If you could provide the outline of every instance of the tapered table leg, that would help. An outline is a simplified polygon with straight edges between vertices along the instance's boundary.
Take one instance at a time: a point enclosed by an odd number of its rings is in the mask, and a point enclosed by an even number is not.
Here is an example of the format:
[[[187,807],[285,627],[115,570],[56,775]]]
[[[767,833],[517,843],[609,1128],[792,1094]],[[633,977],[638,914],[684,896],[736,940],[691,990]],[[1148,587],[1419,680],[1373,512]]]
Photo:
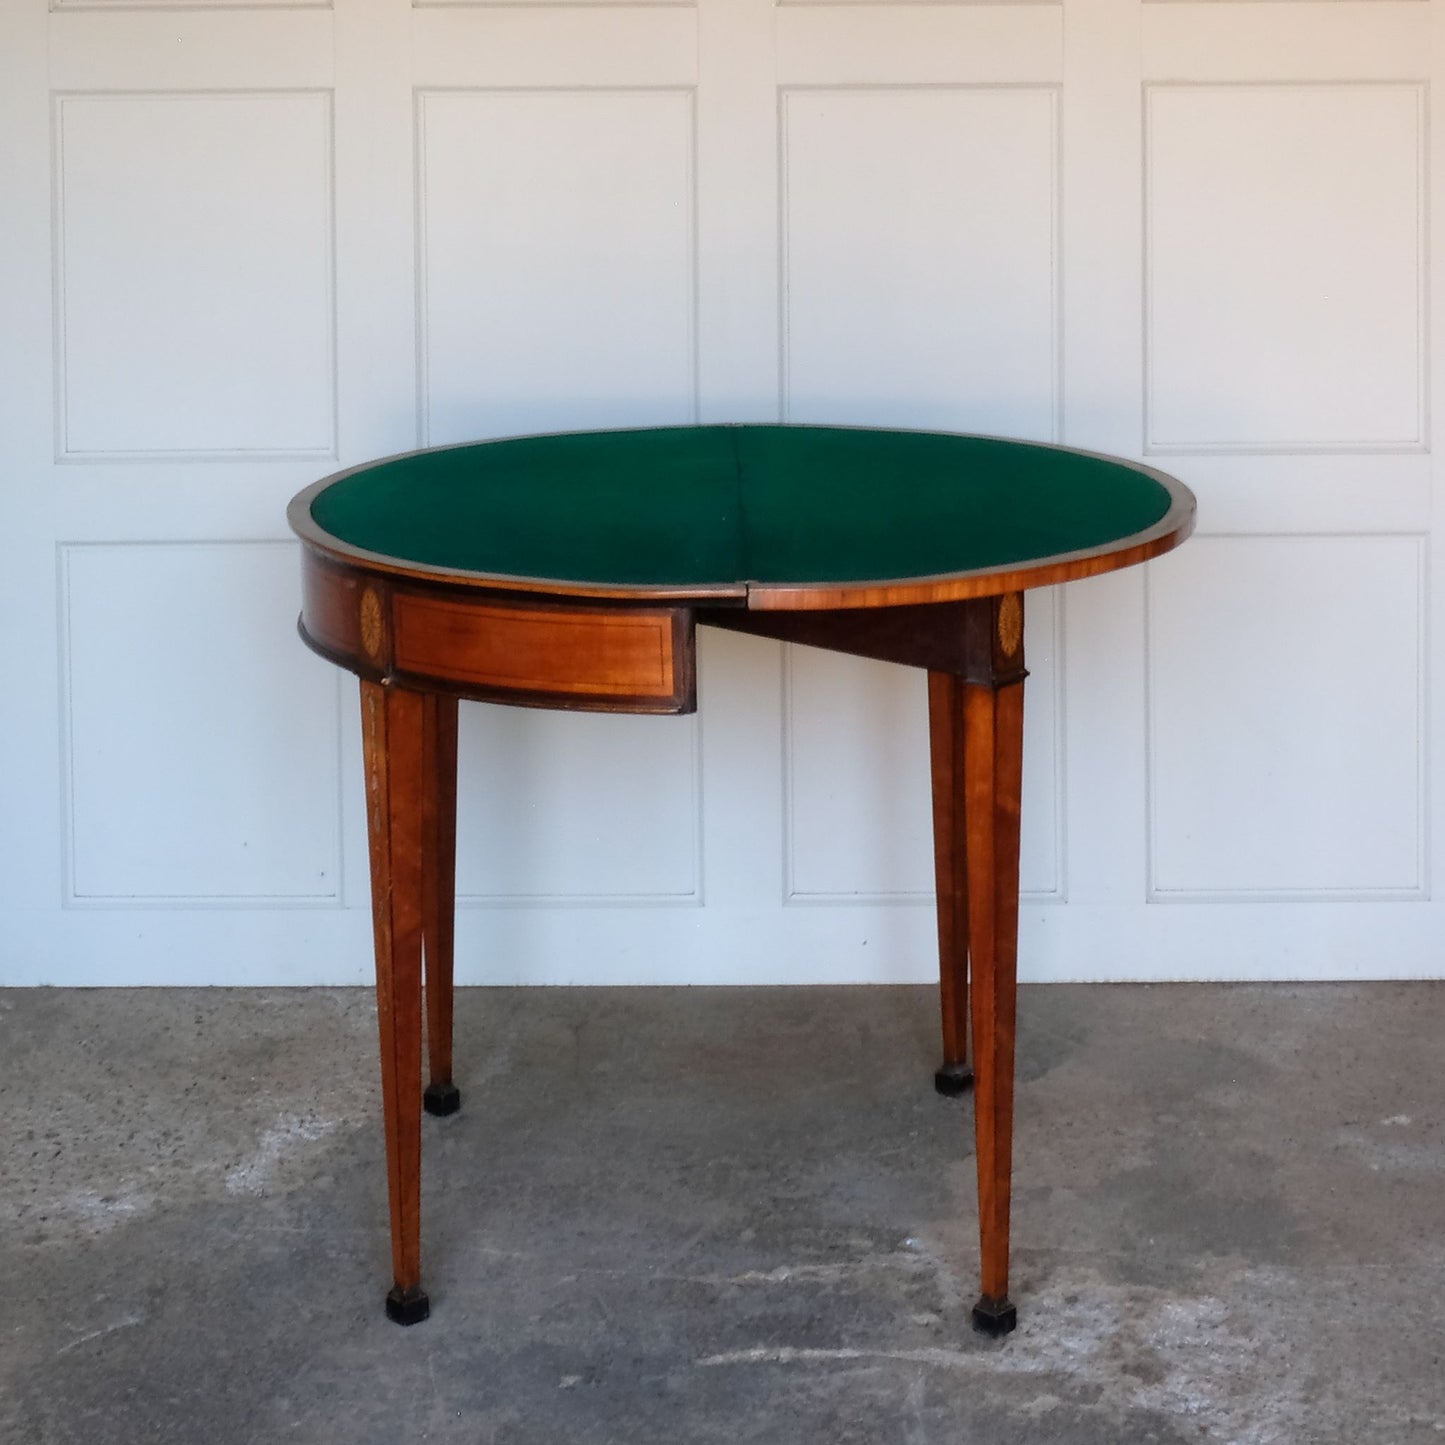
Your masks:
[[[973,1083],[973,1071],[968,1061],[969,1006],[968,991],[967,881],[963,847],[963,679],[948,673],[931,671],[928,676],[932,796],[943,1050],[942,1064],[934,1075],[937,1091],[948,1096],[965,1092]]]
[[[452,696],[429,694],[424,697],[424,830],[425,836],[423,918],[426,1025],[429,1079],[422,1099],[427,1113],[439,1116],[451,1115],[460,1108],[460,1094],[453,1080],[453,973],[455,906],[456,799],[458,703]]]
[[[964,808],[975,1079],[975,1119],[983,1293],[972,1314],[976,1327],[995,1336],[1013,1330],[1017,1314],[1009,1298],[1009,1231],[1015,1052],[1020,806],[1023,730],[1022,595],[1010,594],[990,601],[992,625],[971,665],[964,687]]]
[[[394,1282],[385,1302],[389,1318],[410,1325],[428,1317],[429,1302],[420,1285],[420,1199],[423,859],[425,848],[425,703],[422,695],[362,680],[361,697],[377,983],[378,1012]]]

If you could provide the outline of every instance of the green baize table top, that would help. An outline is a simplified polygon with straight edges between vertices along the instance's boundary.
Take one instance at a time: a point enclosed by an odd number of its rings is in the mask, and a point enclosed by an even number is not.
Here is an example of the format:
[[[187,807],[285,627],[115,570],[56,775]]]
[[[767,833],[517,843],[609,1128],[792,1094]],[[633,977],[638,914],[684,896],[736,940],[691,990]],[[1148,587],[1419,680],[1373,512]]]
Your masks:
[[[946,433],[781,425],[708,425],[537,436],[426,450],[357,468],[323,487],[311,500],[311,519],[338,542],[421,568],[590,584],[704,589],[729,584],[844,584],[999,569],[1118,543],[1161,522],[1174,498],[1147,468],[1053,446]]]

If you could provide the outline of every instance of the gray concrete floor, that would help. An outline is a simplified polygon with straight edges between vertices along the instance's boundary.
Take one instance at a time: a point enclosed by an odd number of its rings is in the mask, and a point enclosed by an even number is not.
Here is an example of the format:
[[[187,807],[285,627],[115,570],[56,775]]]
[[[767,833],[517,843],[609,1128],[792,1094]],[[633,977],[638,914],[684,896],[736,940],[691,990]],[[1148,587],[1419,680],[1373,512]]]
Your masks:
[[[433,1318],[407,1331],[383,1319],[388,1254],[372,999],[359,991],[0,991],[0,1439],[8,1445],[265,1442],[728,1442],[993,1442],[1401,1442],[1445,1442],[1445,985],[1026,988],[1022,996],[1013,1241],[1020,1330],[999,1344],[969,1330],[977,1267],[970,1103],[933,1094],[934,998],[930,989],[462,991],[458,1005],[460,1115],[424,1123],[424,1269]]]

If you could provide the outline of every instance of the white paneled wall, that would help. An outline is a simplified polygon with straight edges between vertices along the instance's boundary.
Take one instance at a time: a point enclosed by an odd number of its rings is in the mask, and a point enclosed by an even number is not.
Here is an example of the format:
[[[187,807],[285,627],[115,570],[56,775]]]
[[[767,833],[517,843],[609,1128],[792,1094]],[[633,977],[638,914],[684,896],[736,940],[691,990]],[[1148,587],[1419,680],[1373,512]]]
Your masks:
[[[361,981],[371,968],[355,687],[296,641],[297,559],[282,518],[290,493],[334,468],[415,446],[540,429],[775,418],[983,430],[1157,459],[1199,492],[1200,532],[1182,551],[1142,570],[1030,596],[1021,954],[1027,978],[1345,977],[1445,974],[1432,838],[1441,620],[1431,579],[1436,497],[1435,79],[1445,73],[1445,0],[999,3],[785,0],[564,4],[547,0],[12,0],[0,7],[0,588],[11,674],[0,696],[0,983]],[[467,982],[924,980],[935,973],[924,688],[919,674],[740,637],[704,634],[696,718],[611,718],[465,707],[462,725],[458,975]]]

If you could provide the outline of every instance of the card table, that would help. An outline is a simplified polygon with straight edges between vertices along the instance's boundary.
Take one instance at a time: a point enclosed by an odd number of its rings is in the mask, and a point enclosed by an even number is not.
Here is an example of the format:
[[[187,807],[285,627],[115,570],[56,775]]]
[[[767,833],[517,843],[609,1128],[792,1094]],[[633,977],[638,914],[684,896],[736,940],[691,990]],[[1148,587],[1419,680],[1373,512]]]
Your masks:
[[[1005,1335],[1017,1322],[1008,1284],[1024,666],[1024,591],[1138,564],[1180,544],[1193,528],[1195,498],[1179,481],[1146,466],[1073,449],[977,436],[842,427],[714,425],[535,436],[422,450],[341,471],[296,495],[287,516],[303,545],[302,639],[360,680],[393,1272],[386,1313],[402,1325],[428,1317],[419,1246],[421,1111],[447,1116],[460,1106],[452,1050],[457,704],[461,698],[557,709],[682,714],[696,709],[695,634],[700,624],[927,669],[942,1037],[935,1087],[950,1095],[973,1088],[982,1285],[972,1321],[987,1334]],[[428,1081],[422,1089],[424,1012]]]

